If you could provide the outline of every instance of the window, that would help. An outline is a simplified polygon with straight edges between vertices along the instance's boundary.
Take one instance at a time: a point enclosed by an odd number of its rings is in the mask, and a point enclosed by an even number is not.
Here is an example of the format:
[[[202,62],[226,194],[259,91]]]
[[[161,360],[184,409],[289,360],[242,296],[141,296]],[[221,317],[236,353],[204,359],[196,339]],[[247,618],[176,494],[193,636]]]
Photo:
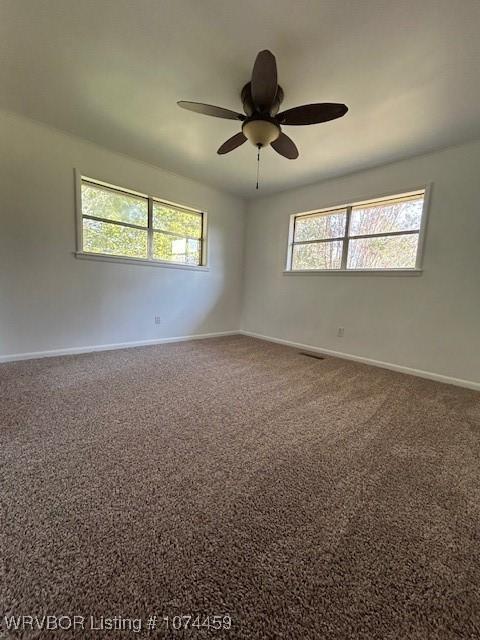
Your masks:
[[[384,199],[347,205],[338,208],[305,214],[297,214],[291,217],[290,237],[287,266],[287,271],[316,271],[415,270],[419,264],[420,238],[424,222],[425,190]]]
[[[200,266],[204,264],[204,232],[205,222],[203,213],[161,201],[153,197],[110,186],[90,179],[82,177],[80,182],[81,216],[80,242],[79,251],[84,254],[92,254],[105,257],[114,257],[180,265]]]

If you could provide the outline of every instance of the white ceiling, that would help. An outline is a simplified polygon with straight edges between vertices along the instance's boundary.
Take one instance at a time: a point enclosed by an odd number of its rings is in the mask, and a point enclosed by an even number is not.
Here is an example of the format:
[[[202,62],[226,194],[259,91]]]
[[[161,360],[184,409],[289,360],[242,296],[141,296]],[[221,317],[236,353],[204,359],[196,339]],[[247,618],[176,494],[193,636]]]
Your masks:
[[[249,198],[480,137],[480,0],[19,0],[0,0],[0,107],[20,113],[91,140],[106,147]],[[300,159],[292,161],[279,156],[271,149],[263,151],[260,192],[255,192],[255,147],[246,144],[225,157],[215,154],[219,144],[239,130],[237,122],[210,118],[182,110],[176,106],[177,99],[201,101],[241,111],[239,92],[249,77],[257,51],[269,47],[277,57],[279,80],[285,91],[284,109],[313,101],[345,102],[351,109],[345,118],[322,125],[284,128],[299,146]]]

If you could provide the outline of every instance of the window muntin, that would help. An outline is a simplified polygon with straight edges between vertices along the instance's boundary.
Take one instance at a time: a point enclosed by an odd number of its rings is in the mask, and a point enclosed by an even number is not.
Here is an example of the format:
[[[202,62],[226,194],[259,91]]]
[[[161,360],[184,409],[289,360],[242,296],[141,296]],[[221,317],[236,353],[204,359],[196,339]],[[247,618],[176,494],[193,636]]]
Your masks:
[[[418,195],[395,200],[352,206],[349,231],[351,236],[377,234],[381,234],[404,231],[417,231],[420,229],[423,209],[423,196]]]
[[[349,269],[414,269],[416,264],[416,258],[418,238],[418,233],[413,234],[382,236],[356,238],[349,240],[347,267]]]
[[[295,221],[295,242],[302,242],[343,237],[345,233],[346,219],[346,209],[340,211],[324,214],[315,214],[297,217]]]
[[[425,190],[370,202],[353,204],[337,209],[308,214],[298,214],[293,217],[289,247],[288,270],[293,271],[404,270],[415,269],[418,261],[419,243],[424,211]]]
[[[200,264],[201,256],[201,244],[199,240],[181,237],[176,236],[159,232],[154,232],[153,239],[153,246],[152,248],[153,258],[157,260],[174,262],[195,265]]]
[[[312,242],[304,244],[297,244],[293,246],[292,261],[292,270],[329,269],[341,269],[342,245],[342,241],[327,241],[325,242]]]
[[[159,201],[153,201],[153,242],[152,247],[154,259],[194,265],[200,264],[201,256],[201,243],[203,222],[201,214],[191,211],[178,209]]]
[[[200,239],[202,235],[202,215],[198,213],[184,210],[170,206],[158,201],[153,201],[153,225],[154,230],[163,231],[190,238]]]
[[[88,182],[82,180],[82,212],[84,216],[88,215],[94,217],[146,227],[148,224],[148,198],[134,195],[124,192]]]
[[[114,224],[95,219],[83,218],[83,250],[86,252],[137,258],[142,258],[147,259],[148,255],[148,233],[147,229],[141,229],[120,224]]]
[[[151,197],[132,193],[117,187],[106,186],[89,179],[81,178],[81,230],[82,244],[81,251],[88,253],[184,265],[197,266],[203,265],[204,224],[204,214],[155,199]]]

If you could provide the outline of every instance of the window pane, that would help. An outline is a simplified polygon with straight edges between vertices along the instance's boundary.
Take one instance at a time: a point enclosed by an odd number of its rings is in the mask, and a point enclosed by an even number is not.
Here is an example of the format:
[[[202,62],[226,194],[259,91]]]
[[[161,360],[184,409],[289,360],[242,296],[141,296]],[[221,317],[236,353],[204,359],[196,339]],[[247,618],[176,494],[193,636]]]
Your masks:
[[[338,211],[331,214],[323,214],[304,216],[300,216],[295,219],[295,228],[294,241],[297,242],[341,237],[345,235],[346,211]]]
[[[89,183],[82,182],[82,214],[87,215],[94,216],[111,220],[144,226],[146,227],[148,222],[148,199],[135,196],[121,192],[95,186]]]
[[[424,196],[417,197],[401,201],[394,201],[353,207],[350,222],[350,230],[349,235],[362,235],[412,230],[417,230],[420,228]]]
[[[352,269],[384,269],[407,268],[415,268],[418,239],[418,233],[414,234],[373,238],[352,239],[349,242],[347,268]]]
[[[196,265],[200,265],[200,241],[186,238],[179,238],[159,232],[154,232],[153,239],[153,259],[164,260],[187,264]]]
[[[87,219],[83,219],[83,250],[87,252],[100,253],[130,257],[147,258],[147,230],[139,229]]]
[[[202,216],[199,214],[191,213],[173,208],[158,202],[153,202],[153,227],[159,230],[200,239],[202,235]]]
[[[293,246],[292,265],[292,270],[321,269],[341,269],[342,245],[344,244],[340,241],[332,241],[330,242],[324,242]]]

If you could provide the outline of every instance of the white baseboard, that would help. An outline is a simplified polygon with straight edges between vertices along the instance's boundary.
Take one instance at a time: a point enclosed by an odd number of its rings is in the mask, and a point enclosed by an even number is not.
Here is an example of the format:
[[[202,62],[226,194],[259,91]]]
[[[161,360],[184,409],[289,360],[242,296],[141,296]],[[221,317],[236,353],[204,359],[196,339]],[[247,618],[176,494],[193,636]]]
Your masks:
[[[181,336],[119,343],[107,344],[66,348],[35,352],[11,354],[0,356],[0,363],[66,355],[70,355],[102,351],[113,350],[168,343],[205,339],[239,334],[238,330]]]
[[[138,341],[56,349],[45,351],[11,354],[0,356],[0,363],[59,356],[104,351],[194,340],[198,340],[240,334],[295,348],[358,362],[428,379],[480,391],[480,382],[473,381],[452,377],[382,361],[332,350],[256,333],[244,330],[233,330],[227,331],[162,338]]]
[[[432,372],[412,368],[387,362],[380,361],[369,358],[336,351],[264,335],[244,330],[240,330],[240,334],[300,349],[358,362],[403,373],[436,381],[480,391],[480,382],[472,381],[443,375]]]

